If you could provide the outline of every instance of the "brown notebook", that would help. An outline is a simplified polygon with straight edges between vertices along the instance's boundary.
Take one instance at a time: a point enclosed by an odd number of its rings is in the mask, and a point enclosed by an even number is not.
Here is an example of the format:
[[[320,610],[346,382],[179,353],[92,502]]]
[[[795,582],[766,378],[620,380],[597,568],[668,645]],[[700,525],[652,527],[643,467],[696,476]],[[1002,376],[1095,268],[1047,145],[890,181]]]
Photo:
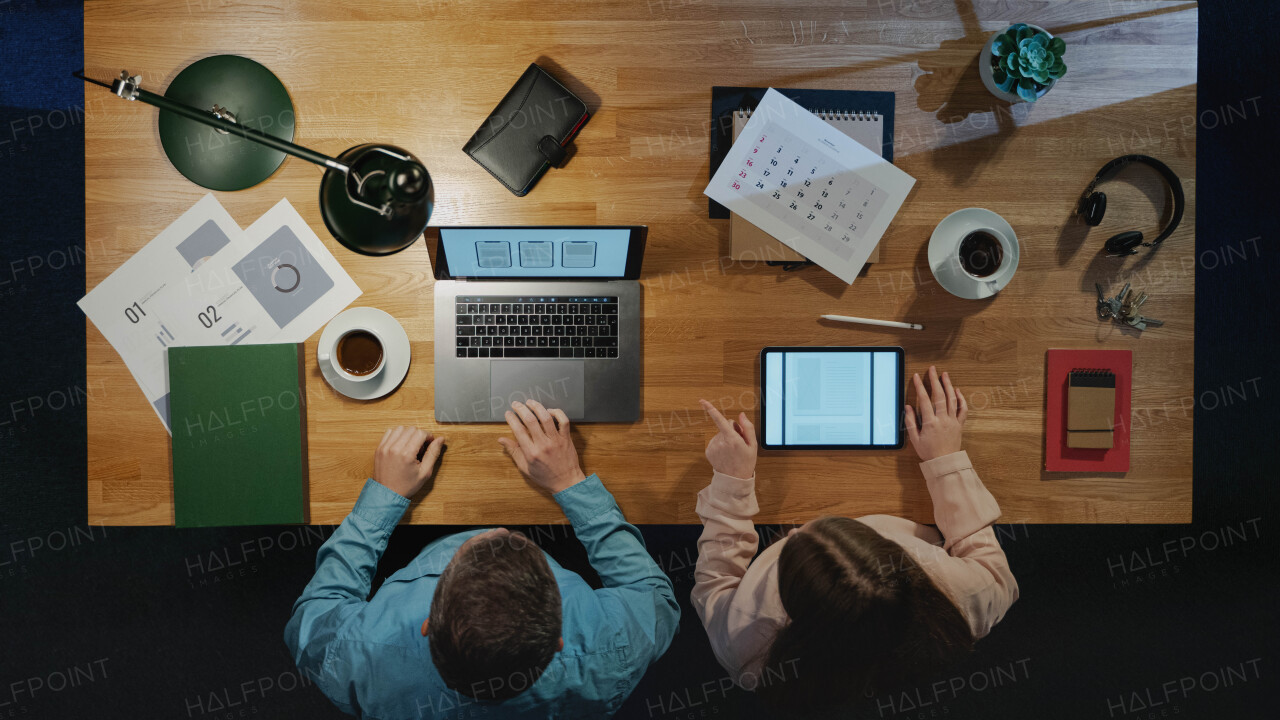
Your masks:
[[[1089,448],[1110,449],[1113,443],[1113,421],[1115,410],[1116,377],[1110,370],[1073,369],[1068,377],[1067,418],[1067,448]]]
[[[803,256],[735,213],[730,213],[731,258],[735,260],[792,262],[806,260]],[[883,134],[882,115],[876,114],[837,112],[814,112],[818,117],[877,154],[881,153]],[[750,111],[734,111],[733,141],[735,141],[751,115]],[[879,245],[867,257],[867,264],[879,262]]]

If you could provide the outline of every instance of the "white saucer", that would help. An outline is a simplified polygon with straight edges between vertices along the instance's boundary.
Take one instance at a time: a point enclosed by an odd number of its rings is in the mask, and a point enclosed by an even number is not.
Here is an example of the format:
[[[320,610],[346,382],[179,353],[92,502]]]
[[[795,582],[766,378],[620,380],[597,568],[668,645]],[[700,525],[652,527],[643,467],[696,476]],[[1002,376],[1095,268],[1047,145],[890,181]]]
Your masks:
[[[359,307],[346,310],[332,319],[324,329],[319,339],[318,348],[330,347],[335,340],[348,330],[358,327],[366,327],[375,331],[384,342],[385,362],[378,376],[373,379],[359,382],[346,379],[338,374],[329,363],[319,363],[322,376],[335,391],[349,398],[360,400],[372,400],[388,395],[397,388],[406,376],[411,362],[410,343],[406,332],[395,318],[382,310],[370,307]]]
[[[931,236],[928,248],[928,263],[935,277],[943,288],[954,295],[967,299],[979,299],[991,297],[1004,288],[1011,280],[1018,266],[1020,251],[1016,235],[1010,224],[995,212],[982,208],[967,208],[951,213],[939,223]],[[957,260],[957,253],[960,242],[971,232],[979,229],[992,229],[1002,236],[1005,259],[1000,269],[989,278],[977,278],[964,271]]]

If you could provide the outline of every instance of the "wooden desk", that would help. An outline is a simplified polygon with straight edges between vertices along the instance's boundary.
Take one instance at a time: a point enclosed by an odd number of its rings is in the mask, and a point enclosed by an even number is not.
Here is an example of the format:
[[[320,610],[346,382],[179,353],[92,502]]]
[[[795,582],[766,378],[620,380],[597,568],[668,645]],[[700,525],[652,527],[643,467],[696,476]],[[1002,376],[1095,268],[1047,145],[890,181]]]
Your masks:
[[[696,404],[702,396],[731,411],[756,408],[756,356],[765,344],[902,344],[910,373],[936,363],[950,372],[973,406],[965,446],[1010,523],[1162,523],[1191,521],[1197,8],[1189,2],[1001,3],[998,17],[979,16],[969,0],[881,0],[790,9],[757,3],[666,0],[525,3],[521,2],[173,2],[86,3],[85,55],[88,74],[106,78],[128,69],[159,93],[184,66],[209,54],[238,53],[262,62],[283,80],[297,108],[297,142],[333,154],[366,140],[396,143],[423,157],[437,185],[436,223],[647,224],[651,230],[644,275],[644,417],[633,425],[580,426],[576,432],[585,469],[600,473],[632,522],[695,523],[695,494],[711,477],[702,451],[714,428]],[[709,89],[714,84],[896,91],[896,162],[919,182],[883,240],[883,259],[849,287],[817,268],[793,273],[728,261],[728,221],[707,219]],[[381,307],[400,319],[413,341],[413,365],[402,388],[371,404],[346,400],[324,384],[314,360],[317,333],[308,343],[311,523],[336,524],[346,515],[372,465],[372,451],[387,425],[414,424],[447,434],[450,446],[433,492],[407,515],[413,523],[563,523],[558,507],[525,484],[495,442],[505,425],[437,427],[433,419],[432,274],[422,245],[388,258],[356,257],[326,235],[316,201],[320,170],[290,158],[268,182],[218,198],[245,227],[283,196],[289,198],[365,291],[356,304]],[[87,287],[93,287],[205,193],[171,168],[159,147],[155,109],[88,86],[86,93]],[[89,522],[168,525],[173,519],[168,437],[116,353],[92,325],[87,325]],[[1134,349],[1132,471],[1098,476],[1043,473],[1045,350],[1054,347]],[[910,448],[895,452],[797,453],[764,456],[759,463],[760,522],[804,521],[820,514],[894,513],[929,522],[932,508]],[[567,167],[551,171],[528,197],[516,199],[459,150],[527,64],[542,61],[585,99],[594,112]],[[1021,241],[1021,265],[1010,287],[990,301],[960,301],[937,286],[926,264],[926,242],[939,219],[968,205],[987,207],[1009,219]],[[1169,205],[1147,172],[1106,188],[1112,203],[1104,226],[1090,231],[1071,217],[1079,194],[1104,162],[1127,151],[1159,155],[1182,176],[1189,207],[1181,227],[1157,253],[1119,262],[1096,253],[1106,236],[1134,227],[1153,233],[1155,217]],[[1067,39],[1069,73],[1034,107],[999,104],[979,84],[976,58],[988,35],[1016,21],[1032,21]],[[1152,293],[1146,310],[1167,323],[1140,335],[1094,319],[1095,280],[1115,291],[1126,279]],[[818,324],[823,312],[923,321],[924,333]]]

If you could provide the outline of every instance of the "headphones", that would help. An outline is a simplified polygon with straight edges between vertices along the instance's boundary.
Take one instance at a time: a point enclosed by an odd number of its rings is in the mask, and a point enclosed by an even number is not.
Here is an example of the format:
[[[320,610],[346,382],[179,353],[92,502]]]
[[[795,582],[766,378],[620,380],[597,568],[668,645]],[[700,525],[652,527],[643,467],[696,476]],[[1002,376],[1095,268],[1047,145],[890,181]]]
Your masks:
[[[1174,200],[1174,212],[1168,225],[1149,243],[1143,241],[1143,234],[1138,231],[1126,231],[1113,236],[1106,241],[1104,249],[1108,257],[1120,257],[1137,254],[1137,247],[1155,248],[1174,232],[1181,221],[1185,210],[1185,196],[1178,176],[1164,163],[1149,156],[1133,154],[1120,157],[1109,162],[1099,171],[1082,195],[1077,212],[1088,226],[1098,226],[1106,213],[1106,193],[1095,192],[1095,188],[1123,168],[1135,162],[1147,165],[1158,171],[1172,193]]]

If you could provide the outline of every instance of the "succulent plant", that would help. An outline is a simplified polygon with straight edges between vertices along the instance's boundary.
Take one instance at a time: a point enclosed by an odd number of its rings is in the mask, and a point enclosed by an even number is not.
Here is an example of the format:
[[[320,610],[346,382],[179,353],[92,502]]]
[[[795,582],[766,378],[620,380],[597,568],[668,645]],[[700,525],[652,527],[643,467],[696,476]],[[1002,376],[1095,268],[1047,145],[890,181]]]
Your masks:
[[[1034,102],[1051,82],[1061,78],[1066,72],[1066,65],[1062,58],[1066,48],[1065,42],[1060,38],[1050,36],[1023,23],[1018,23],[1011,26],[993,40],[991,59],[994,83],[1004,92],[1016,92],[1019,97],[1029,102]]]

